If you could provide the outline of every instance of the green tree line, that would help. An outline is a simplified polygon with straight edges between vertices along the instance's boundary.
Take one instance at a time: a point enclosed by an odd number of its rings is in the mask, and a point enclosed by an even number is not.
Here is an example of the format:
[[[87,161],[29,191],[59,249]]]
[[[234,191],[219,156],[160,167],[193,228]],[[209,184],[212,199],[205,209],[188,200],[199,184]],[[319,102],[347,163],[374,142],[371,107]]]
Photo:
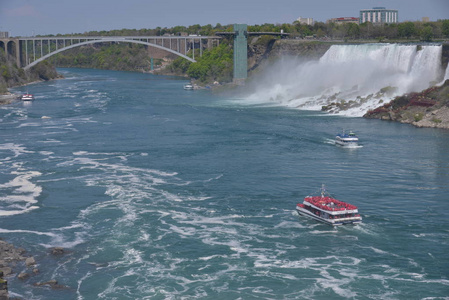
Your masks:
[[[413,39],[425,41],[430,41],[434,39],[445,39],[449,38],[449,19],[432,22],[422,22],[418,21],[376,25],[368,22],[362,24],[348,23],[345,24],[317,22],[313,25],[309,25],[301,24],[296,21],[292,23],[252,25],[248,26],[249,32],[281,32],[288,33],[294,38],[303,38],[313,36],[317,38],[342,39]],[[170,28],[163,28],[159,27],[152,29],[124,29],[105,31],[92,31],[81,33],[77,33],[55,36],[68,36],[72,35],[93,36],[152,36],[175,35],[187,35],[192,34],[206,36],[210,36],[214,35],[218,32],[233,32],[233,25],[222,25],[218,23],[215,26],[194,24],[189,26],[177,26]]]
[[[229,42],[222,42],[219,46],[205,51],[201,57],[199,55],[199,49],[195,56],[197,61],[195,64],[180,57],[174,60],[172,64],[168,68],[172,73],[179,74],[186,74],[190,77],[204,83],[211,83],[215,81],[222,82],[228,82],[232,81],[233,65],[233,49]]]
[[[150,70],[150,58],[148,54],[147,48],[143,45],[127,43],[99,43],[78,47],[56,54],[50,58],[54,65],[58,67],[74,67],[131,71],[139,70],[146,71]],[[157,66],[161,64],[161,60],[154,60],[154,65]]]

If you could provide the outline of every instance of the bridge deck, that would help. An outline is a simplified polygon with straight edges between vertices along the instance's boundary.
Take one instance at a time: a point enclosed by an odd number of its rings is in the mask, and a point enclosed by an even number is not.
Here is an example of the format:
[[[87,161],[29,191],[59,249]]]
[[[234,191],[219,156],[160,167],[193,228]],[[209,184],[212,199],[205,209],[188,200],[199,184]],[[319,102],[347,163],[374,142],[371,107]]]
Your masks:
[[[215,39],[222,39],[218,36],[202,36],[198,35],[192,36],[187,36],[49,36],[27,37],[20,37],[16,39],[23,41],[29,41],[52,40],[99,40],[104,39],[111,40],[109,39],[126,40],[135,40],[158,39]]]

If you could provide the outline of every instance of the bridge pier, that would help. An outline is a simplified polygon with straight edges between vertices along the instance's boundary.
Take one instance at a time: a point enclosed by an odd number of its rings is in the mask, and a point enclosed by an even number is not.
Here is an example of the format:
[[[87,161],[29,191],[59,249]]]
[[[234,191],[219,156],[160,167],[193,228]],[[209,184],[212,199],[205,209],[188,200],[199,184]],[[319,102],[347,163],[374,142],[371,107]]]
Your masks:
[[[21,46],[19,40],[20,39],[7,38],[5,39],[0,39],[0,46],[5,52],[5,54],[15,57],[17,66],[20,68],[22,66],[21,61]]]
[[[243,85],[247,77],[248,59],[247,48],[247,36],[248,38],[247,24],[234,24],[234,74],[233,83],[239,85]]]

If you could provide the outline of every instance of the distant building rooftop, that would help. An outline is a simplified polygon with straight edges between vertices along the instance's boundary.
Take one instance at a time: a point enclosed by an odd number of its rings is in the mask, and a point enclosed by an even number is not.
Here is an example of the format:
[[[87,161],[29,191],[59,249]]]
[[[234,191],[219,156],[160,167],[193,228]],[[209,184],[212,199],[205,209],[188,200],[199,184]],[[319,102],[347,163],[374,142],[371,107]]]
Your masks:
[[[354,23],[358,24],[359,22],[359,18],[353,17],[340,17],[338,18],[333,18],[328,20],[327,23]]]

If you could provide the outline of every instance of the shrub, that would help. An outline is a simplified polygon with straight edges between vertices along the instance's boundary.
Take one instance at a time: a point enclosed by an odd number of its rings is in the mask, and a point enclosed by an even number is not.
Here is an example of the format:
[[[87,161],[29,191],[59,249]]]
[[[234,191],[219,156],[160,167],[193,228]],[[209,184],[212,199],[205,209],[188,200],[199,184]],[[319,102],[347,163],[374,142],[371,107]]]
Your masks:
[[[424,113],[416,113],[414,116],[415,123],[416,122],[418,122],[422,120],[424,115],[422,114]]]

